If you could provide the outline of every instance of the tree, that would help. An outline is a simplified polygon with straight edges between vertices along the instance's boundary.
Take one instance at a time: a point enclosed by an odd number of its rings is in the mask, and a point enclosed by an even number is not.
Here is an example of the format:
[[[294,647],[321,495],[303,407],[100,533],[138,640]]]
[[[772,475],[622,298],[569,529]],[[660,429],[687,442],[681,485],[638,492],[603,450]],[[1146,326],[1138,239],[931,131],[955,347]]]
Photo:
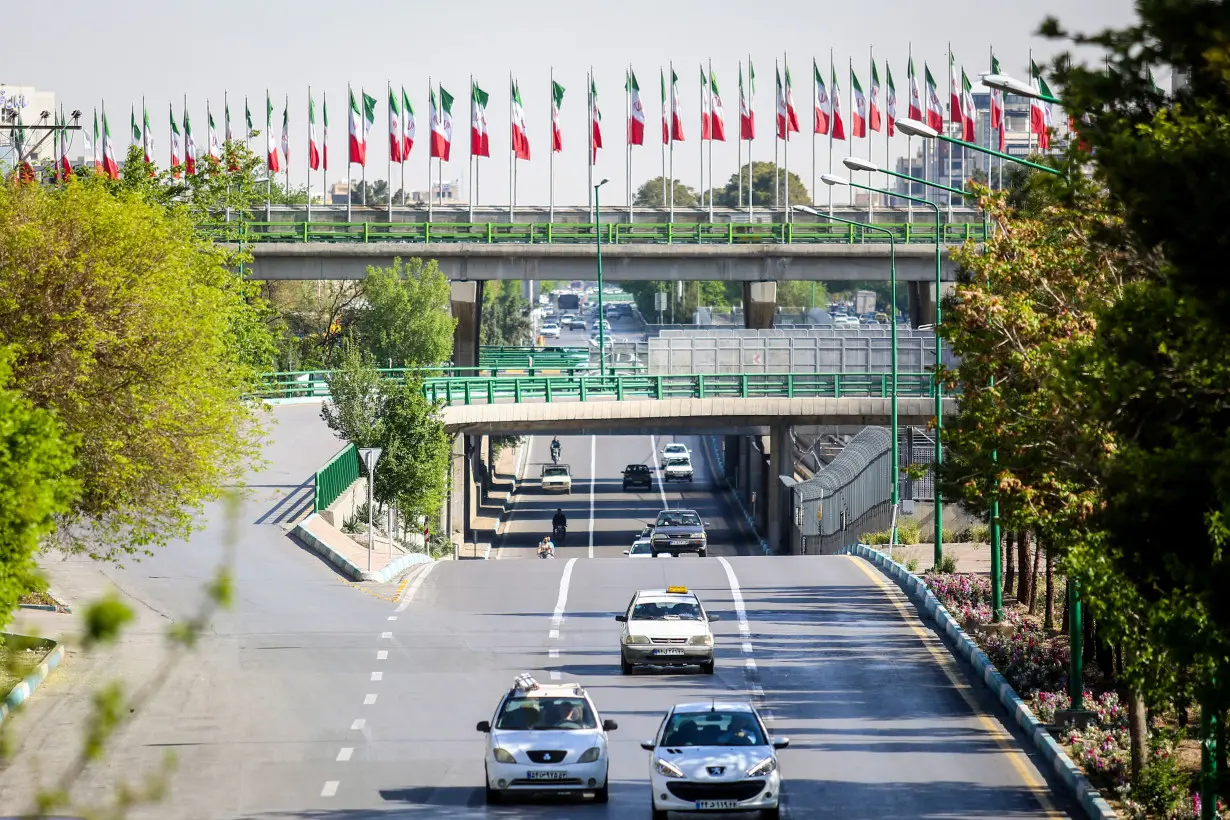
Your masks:
[[[402,367],[431,367],[448,361],[452,354],[455,323],[450,310],[450,285],[435,261],[415,258],[405,261],[397,257],[389,268],[369,267],[363,286],[363,295],[368,307],[357,315],[356,337],[378,362],[386,364],[390,361]]]
[[[529,345],[532,340],[532,326],[528,315],[529,305],[520,292],[521,282],[492,280],[486,283],[483,290],[483,300],[481,320],[481,341],[482,345],[515,346]]]
[[[261,433],[257,409],[243,400],[269,362],[273,341],[251,302],[252,287],[227,265],[227,252],[198,234],[187,208],[163,205],[138,191],[126,191],[107,181],[89,177],[58,187],[0,185],[0,344],[16,346],[12,383],[39,409],[54,410],[68,435],[79,441],[74,475],[83,491],[56,533],[62,545],[112,560],[188,534],[194,527],[194,513],[258,462]]]
[[[364,284],[362,280],[343,280],[339,281],[268,281],[263,283],[262,295],[278,315],[270,320],[271,330],[279,336],[276,369],[291,371],[327,368],[330,360],[349,337],[349,329],[360,308]]]
[[[754,198],[752,206],[773,208],[775,204],[774,188],[775,166],[772,162],[751,162]],[[718,205],[728,207],[736,207],[739,201],[740,175],[743,181],[743,207],[746,207],[748,192],[748,165],[744,164],[737,174],[731,175],[724,189],[719,190],[714,201]],[[790,204],[811,205],[812,199],[800,177],[794,172],[788,173],[790,200]],[[782,179],[785,170],[776,165],[779,188],[783,184]],[[785,199],[779,193],[779,200]],[[778,203],[784,205],[784,200]]]
[[[663,198],[664,176],[658,176],[642,184],[635,195],[634,200],[634,205],[642,207],[663,208],[667,207],[669,203]],[[674,193],[674,206],[679,207],[696,207],[699,203],[699,196],[697,192],[676,179],[673,183]]]
[[[70,475],[74,464],[73,445],[52,412],[35,408],[33,403],[9,386],[12,377],[11,364],[16,352],[10,348],[0,348],[0,628],[6,626],[17,607],[19,597],[31,591],[46,588],[35,561],[40,540],[54,530],[55,516],[67,514],[80,491],[80,483]]]

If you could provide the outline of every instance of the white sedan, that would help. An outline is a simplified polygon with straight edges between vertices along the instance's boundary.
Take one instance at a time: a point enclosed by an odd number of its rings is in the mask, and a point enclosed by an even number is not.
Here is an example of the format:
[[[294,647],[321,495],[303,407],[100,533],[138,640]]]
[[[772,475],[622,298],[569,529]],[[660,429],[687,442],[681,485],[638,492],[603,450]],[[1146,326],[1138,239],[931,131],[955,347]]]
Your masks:
[[[476,728],[487,735],[485,767],[486,801],[497,804],[511,795],[537,795],[555,793],[592,793],[598,803],[608,802],[608,732],[618,728],[614,720],[602,720],[586,691],[578,683],[540,684],[527,673],[519,676],[502,698],[491,721],[480,721]]]
[[[754,706],[746,702],[708,701],[676,705],[666,716],[655,739],[640,745],[650,752],[650,775],[653,820],[666,820],[668,811],[693,812],[758,812],[762,818],[779,818],[781,780],[776,751],[789,746],[788,738],[771,738]]]
[[[652,527],[646,527],[634,541],[629,550],[625,550],[623,553],[631,558],[652,558]]]
[[[548,324],[544,324],[541,329],[541,336],[548,338],[560,338],[560,328],[558,324]]]
[[[664,463],[667,458],[675,457],[690,458],[690,452],[686,445],[679,443],[667,443],[662,447],[661,456]]]

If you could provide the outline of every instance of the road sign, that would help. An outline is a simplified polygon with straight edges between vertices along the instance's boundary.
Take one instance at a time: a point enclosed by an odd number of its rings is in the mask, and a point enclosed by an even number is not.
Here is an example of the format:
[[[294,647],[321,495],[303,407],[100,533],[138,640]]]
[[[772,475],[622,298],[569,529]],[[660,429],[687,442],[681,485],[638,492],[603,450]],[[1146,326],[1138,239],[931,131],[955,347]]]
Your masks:
[[[374,469],[382,453],[382,448],[359,448],[359,454],[369,476],[374,474]]]

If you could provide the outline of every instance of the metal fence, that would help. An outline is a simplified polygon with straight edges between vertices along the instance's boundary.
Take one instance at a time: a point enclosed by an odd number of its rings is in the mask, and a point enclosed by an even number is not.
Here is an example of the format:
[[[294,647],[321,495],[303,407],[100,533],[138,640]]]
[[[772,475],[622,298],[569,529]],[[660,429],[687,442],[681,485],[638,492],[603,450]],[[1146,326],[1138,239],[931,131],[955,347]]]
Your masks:
[[[891,522],[891,483],[892,479],[891,434],[885,427],[868,427],[856,434],[834,460],[809,480],[797,483],[791,488],[794,513],[790,547],[793,554],[832,554],[844,547],[857,543],[863,533],[887,529]]]
[[[324,510],[341,496],[351,484],[360,477],[360,463],[356,445],[349,443],[314,474],[314,513]]]

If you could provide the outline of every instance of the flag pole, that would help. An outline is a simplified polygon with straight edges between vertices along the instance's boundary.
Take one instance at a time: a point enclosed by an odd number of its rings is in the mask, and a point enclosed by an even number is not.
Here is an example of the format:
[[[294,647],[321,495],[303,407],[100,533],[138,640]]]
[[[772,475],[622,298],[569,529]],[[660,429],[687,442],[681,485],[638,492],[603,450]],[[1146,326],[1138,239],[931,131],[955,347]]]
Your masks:
[[[911,71],[907,71],[907,114],[909,116],[915,79]],[[907,151],[906,155],[908,167],[906,172],[913,176],[912,135],[907,134]],[[913,218],[913,200],[907,200],[907,224],[912,224]],[[907,67],[912,66],[912,40],[908,45],[908,60]],[[907,188],[912,196],[914,191],[912,182],[907,182]],[[925,180],[925,165],[923,176]],[[925,192],[922,196],[928,196]]]
[[[775,98],[774,102],[775,114],[774,167],[774,198],[773,205],[775,213],[780,207],[780,172],[779,149],[778,143],[780,139],[776,132],[777,128],[776,124],[778,116],[787,116],[776,110],[779,104],[784,105],[784,88],[781,84],[781,71],[775,58],[775,77],[778,84],[775,88]]]
[[[325,202],[328,189],[327,180],[327,93],[322,92],[322,124],[321,141],[319,147],[321,158],[322,184],[322,206]]]
[[[592,69],[592,65],[587,72],[587,110],[586,114],[587,120],[588,147],[587,162],[587,206],[591,223],[595,218],[593,203],[593,170],[594,150],[593,127],[593,112],[594,108],[593,93],[594,86]]]
[[[854,150],[853,142],[855,138],[854,129],[854,119],[856,115],[856,111],[854,97],[854,83],[853,64],[852,57],[848,57],[848,97],[849,101],[848,114],[850,118],[850,129],[847,139],[851,150]],[[848,206],[853,212],[855,204],[855,189],[846,186],[848,191]],[[868,124],[864,121],[864,130]]]
[[[314,114],[312,111],[312,99],[310,85],[307,90],[309,101],[308,133],[309,139],[308,150],[304,153],[308,163],[307,176],[307,189],[306,220],[310,225],[311,219],[311,208],[312,204],[311,191],[311,166],[312,120]],[[224,107],[229,117],[229,109],[224,92]],[[323,199],[323,188],[322,190],[322,201]]]
[[[709,121],[709,139],[712,140],[712,126],[709,109],[706,98],[704,66],[700,65],[700,72],[701,76],[700,95],[701,126],[698,144],[700,163],[700,183],[699,187],[700,197],[700,204],[703,208],[705,195],[705,178],[704,174],[705,168],[704,158],[705,144],[705,134],[704,123]]]
[[[1029,116],[1027,129],[1028,137],[1028,155],[1032,155],[1034,151],[1033,105],[1033,101],[1028,101],[1030,107],[1028,112]],[[1032,87],[1034,81],[1033,72],[1032,47],[1028,51],[1029,57],[1029,66],[1028,70],[1029,78],[1029,83]]]
[[[834,94],[835,89],[829,89],[828,93],[830,109],[830,120],[828,129],[829,143],[828,150],[829,156],[828,163],[830,174],[832,170],[833,149],[835,125],[835,110],[839,103]],[[828,186],[828,212],[830,216],[834,214],[833,191],[833,186]],[[830,82],[835,78],[835,69],[833,59],[833,51],[831,47],[830,52]]]
[[[952,123],[953,117],[951,91],[954,86],[954,60],[951,48],[952,43],[948,42],[948,50],[949,104],[948,102],[949,112],[948,123],[940,130],[944,130]],[[951,187],[953,183],[953,151],[950,145],[946,150],[947,156],[947,174],[946,184]],[[947,201],[947,219],[951,224],[952,218],[952,205],[953,195],[948,192]]]
[[[713,155],[713,145],[715,132],[714,119],[715,109],[713,103],[713,81],[712,62],[710,58],[709,63],[709,102],[710,124],[710,137],[708,161],[709,167],[709,184],[707,189],[709,200],[709,220],[712,224],[714,220],[713,185],[713,173],[712,169]]]
[[[754,186],[753,167],[753,142],[755,129],[754,116],[754,90],[753,67],[750,52],[748,58],[749,70],[748,81],[748,106],[749,120],[752,127],[749,133],[748,148],[748,213],[749,225],[752,221],[753,217]]]
[[[742,110],[745,92],[742,81],[742,64],[740,59],[739,72],[740,108],[739,115],[739,128],[737,140],[737,209],[741,209],[743,204],[742,199],[743,186],[742,163]]]
[[[470,74],[471,106],[470,153],[468,163],[469,176],[467,187],[468,209],[468,223],[474,223],[474,204],[477,197],[477,173],[475,169],[474,140],[474,124],[476,116],[475,107],[475,97],[473,75]]]
[[[811,184],[812,194],[812,204],[815,208],[817,201],[816,146],[816,135],[819,113],[816,109],[816,103],[818,99],[817,71],[815,61],[813,56],[813,93],[812,97],[813,121],[811,154],[812,174]]]
[[[392,182],[393,143],[391,138],[389,145],[389,156],[387,164],[387,174],[386,193],[388,201],[387,204],[387,218],[389,223],[392,223],[393,195],[391,188]],[[390,137],[392,138],[393,125],[392,118],[392,106],[390,106],[387,112],[389,120],[389,125]],[[391,87],[391,79],[386,79],[386,88],[389,99],[393,99]],[[395,138],[400,148],[401,135],[399,121],[398,126],[398,132]],[[309,186],[309,200],[310,198],[310,184]]]
[[[873,103],[878,106],[878,99],[873,98],[868,105],[868,122],[865,127],[868,141],[868,161],[874,164],[874,139],[870,119],[871,112],[870,107]],[[874,223],[874,192],[868,191],[868,223]],[[874,46],[869,46],[869,62],[872,74],[869,78],[869,84],[876,75],[874,52]],[[868,187],[872,185],[872,173],[868,171]],[[879,88],[873,83],[878,98]],[[886,151],[885,161],[887,164],[888,156]]]
[[[404,86],[400,86],[402,93],[401,106],[401,120],[399,124],[398,140],[401,146],[400,178],[401,204],[405,209],[406,203],[405,169],[408,159],[409,147],[405,139],[410,113],[406,108],[408,99],[404,93]]]
[[[671,102],[668,134],[669,138],[669,179],[668,183],[669,191],[669,222],[673,223],[675,191],[673,172],[673,148],[675,128],[675,74],[673,70],[673,61],[670,61],[669,66],[672,73],[672,81],[669,94]]]
[[[513,118],[513,78],[510,70],[509,102],[510,120],[510,158],[509,181],[509,223],[514,222],[515,192],[514,194],[515,182],[516,159],[515,148],[512,138]]]
[[[785,222],[789,223],[791,219],[791,208],[789,182],[789,167],[788,150],[790,127],[790,105],[792,97],[789,80],[787,55],[783,51],[783,65],[786,100],[785,139],[783,147],[783,194],[785,213]]]
[[[662,120],[664,128],[664,137],[661,144],[662,182],[662,204],[664,207],[667,203],[667,160],[666,156],[669,139],[669,129],[667,125],[667,108],[665,92],[665,83],[660,66],[660,88],[662,92]]]
[[[554,89],[553,66],[549,68],[550,85],[549,89],[550,97],[549,113],[551,118],[550,128],[551,142],[549,153],[549,223],[553,223],[554,219],[554,157],[555,149],[554,140],[555,126]]]
[[[285,184],[287,196],[287,204],[289,204],[290,194],[290,188],[289,177],[290,165],[288,156],[284,156],[285,166]],[[284,98],[284,114],[288,119],[289,99],[288,93]],[[284,150],[284,154],[288,154],[289,142],[289,129],[287,126],[287,145]]]

